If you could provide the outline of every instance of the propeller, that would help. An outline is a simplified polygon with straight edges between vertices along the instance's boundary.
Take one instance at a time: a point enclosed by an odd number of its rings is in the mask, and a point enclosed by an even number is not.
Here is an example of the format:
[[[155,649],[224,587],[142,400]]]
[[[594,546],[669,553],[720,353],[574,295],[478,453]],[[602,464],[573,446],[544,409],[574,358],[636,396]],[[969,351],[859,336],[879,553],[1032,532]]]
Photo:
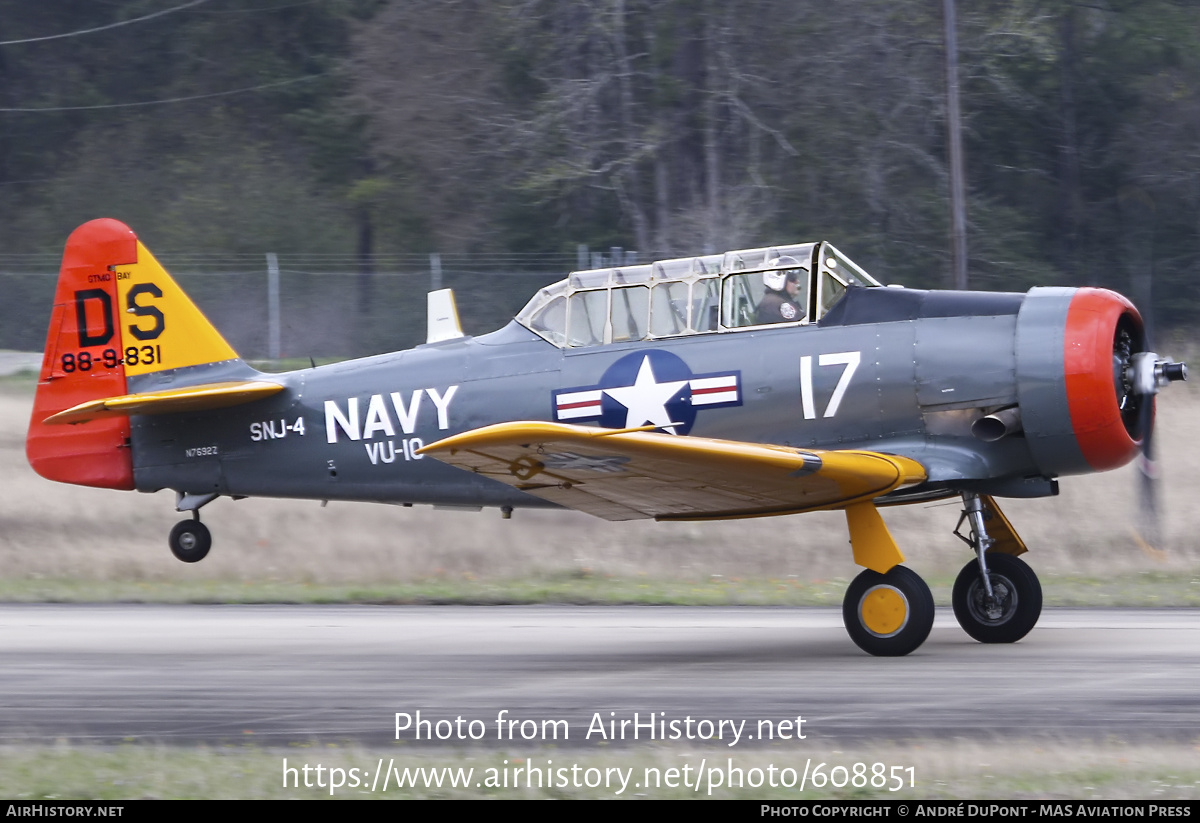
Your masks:
[[[1137,461],[1138,471],[1138,505],[1135,536],[1143,551],[1155,559],[1165,559],[1159,500],[1160,475],[1154,456],[1154,436],[1155,396],[1160,389],[1172,382],[1186,380],[1187,372],[1186,364],[1175,362],[1152,351],[1129,353],[1119,333],[1113,359],[1123,361],[1122,386],[1125,392],[1122,402],[1123,415],[1127,405],[1131,417],[1136,416],[1135,431],[1141,440],[1141,453]],[[1146,342],[1150,349],[1148,332]]]

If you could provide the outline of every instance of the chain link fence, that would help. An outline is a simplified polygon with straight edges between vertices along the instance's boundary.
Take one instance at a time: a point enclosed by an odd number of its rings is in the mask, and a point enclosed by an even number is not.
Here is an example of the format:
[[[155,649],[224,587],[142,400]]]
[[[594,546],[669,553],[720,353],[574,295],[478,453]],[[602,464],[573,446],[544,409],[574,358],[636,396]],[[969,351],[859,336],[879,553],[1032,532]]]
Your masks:
[[[277,256],[279,287],[279,354],[283,359],[323,359],[355,357],[407,348],[424,342],[426,331],[426,293],[435,288],[454,288],[464,332],[479,335],[503,327],[542,286],[565,277],[570,270],[607,264],[615,255],[626,261],[631,255],[620,250],[598,255],[581,247],[577,255],[482,255],[460,254],[379,256],[363,267],[355,257],[329,255]],[[262,361],[271,355],[268,255],[231,255],[163,254],[158,259],[242,357]],[[0,349],[40,351],[44,345],[61,258],[51,255],[0,255]]]

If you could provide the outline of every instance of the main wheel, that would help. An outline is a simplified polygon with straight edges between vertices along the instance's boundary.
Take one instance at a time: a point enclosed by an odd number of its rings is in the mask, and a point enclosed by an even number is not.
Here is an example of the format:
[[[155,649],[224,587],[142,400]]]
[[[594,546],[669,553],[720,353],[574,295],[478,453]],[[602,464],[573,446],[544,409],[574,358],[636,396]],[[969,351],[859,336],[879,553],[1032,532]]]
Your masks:
[[[183,520],[176,524],[170,532],[169,545],[172,552],[177,559],[187,563],[194,563],[200,561],[208,554],[212,543],[210,530],[198,520]]]
[[[878,656],[904,656],[917,649],[928,637],[934,620],[934,602],[928,586],[914,571],[897,565],[884,575],[868,569],[858,575],[847,590],[843,605],[844,622],[851,639],[866,652]]]
[[[955,615],[962,628],[973,638],[984,643],[1013,643],[1024,637],[1038,621],[1042,605],[1042,593],[1040,583],[1034,571],[1020,558],[1008,554],[986,554],[994,598],[989,603],[977,561],[971,561],[960,571],[953,588],[952,601]]]

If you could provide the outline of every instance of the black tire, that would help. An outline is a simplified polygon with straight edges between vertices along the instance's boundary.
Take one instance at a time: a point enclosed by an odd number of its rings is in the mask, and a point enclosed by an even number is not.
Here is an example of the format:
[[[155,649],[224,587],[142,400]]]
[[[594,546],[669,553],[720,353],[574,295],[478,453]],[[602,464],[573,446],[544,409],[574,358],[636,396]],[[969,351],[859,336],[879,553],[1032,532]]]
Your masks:
[[[1008,554],[988,553],[986,558],[997,607],[989,611],[985,603],[986,591],[979,571],[978,562],[973,560],[961,570],[954,585],[952,599],[956,619],[969,636],[982,643],[1013,643],[1027,635],[1038,622],[1042,606],[1042,590],[1035,572],[1020,558]]]
[[[929,588],[919,575],[903,566],[896,566],[884,575],[868,569],[858,575],[847,590],[843,605],[844,622],[851,639],[863,650],[875,656],[904,656],[917,649],[928,637],[934,621],[934,602]]]
[[[212,542],[210,530],[202,523],[195,520],[184,520],[176,524],[171,531],[169,538],[169,546],[175,557],[181,561],[188,563],[195,563],[205,558],[209,552]]]

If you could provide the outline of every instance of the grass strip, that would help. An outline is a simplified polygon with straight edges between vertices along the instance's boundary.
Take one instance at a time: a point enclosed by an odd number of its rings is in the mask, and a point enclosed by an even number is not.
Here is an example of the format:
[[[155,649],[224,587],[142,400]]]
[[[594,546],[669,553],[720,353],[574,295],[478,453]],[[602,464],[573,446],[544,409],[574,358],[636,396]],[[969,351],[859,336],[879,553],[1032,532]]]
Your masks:
[[[665,580],[646,577],[620,577],[580,573],[517,579],[480,579],[469,576],[442,576],[411,582],[377,583],[326,583],[275,581],[179,581],[36,579],[0,579],[0,602],[255,604],[308,604],[315,603],[412,605],[521,605],[543,603],[588,605],[779,606],[839,606],[849,581],[841,578],[826,580],[728,578],[716,576],[701,580]],[[1200,569],[1189,572],[1131,572],[1106,578],[1047,575],[1041,576],[1046,607],[1200,607]],[[949,605],[953,578],[935,575],[928,580],[938,605]]]

